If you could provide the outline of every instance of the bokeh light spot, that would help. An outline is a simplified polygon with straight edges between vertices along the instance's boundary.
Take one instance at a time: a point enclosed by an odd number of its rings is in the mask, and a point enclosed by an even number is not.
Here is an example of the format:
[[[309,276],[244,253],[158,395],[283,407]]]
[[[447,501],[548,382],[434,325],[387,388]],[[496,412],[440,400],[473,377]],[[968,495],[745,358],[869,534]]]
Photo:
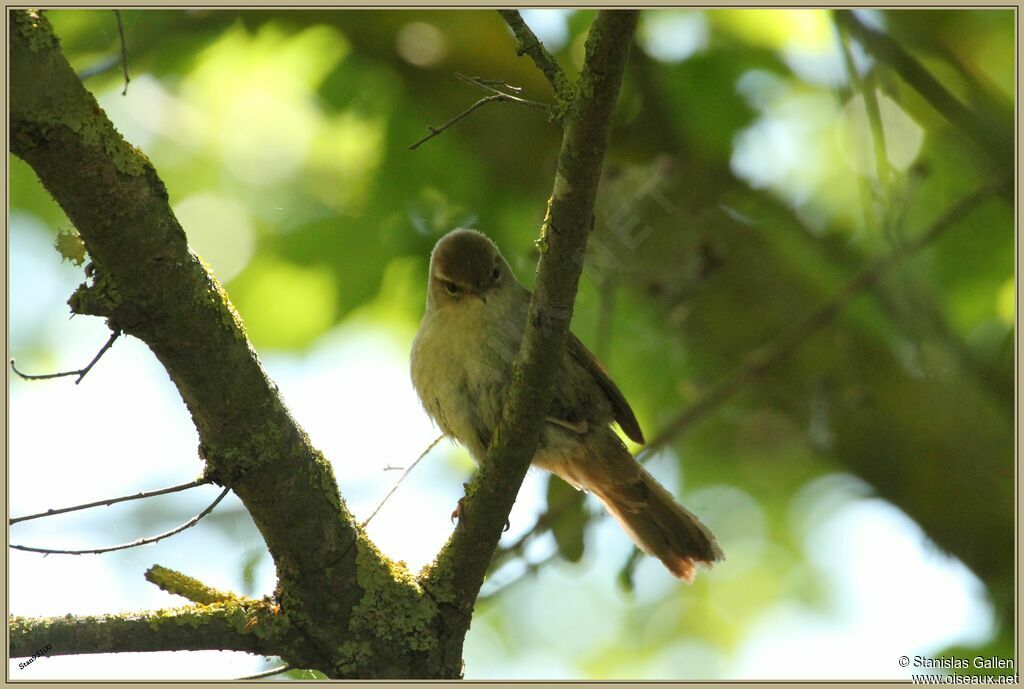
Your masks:
[[[248,211],[242,204],[231,198],[215,193],[206,192],[190,196],[174,206],[174,213],[186,232],[190,247],[208,262],[221,282],[227,282],[241,272],[252,256],[255,245],[255,235]]]
[[[396,37],[396,50],[403,59],[416,66],[425,68],[434,66],[441,62],[446,52],[446,42],[443,33],[432,25],[424,22],[412,22],[402,27]]]

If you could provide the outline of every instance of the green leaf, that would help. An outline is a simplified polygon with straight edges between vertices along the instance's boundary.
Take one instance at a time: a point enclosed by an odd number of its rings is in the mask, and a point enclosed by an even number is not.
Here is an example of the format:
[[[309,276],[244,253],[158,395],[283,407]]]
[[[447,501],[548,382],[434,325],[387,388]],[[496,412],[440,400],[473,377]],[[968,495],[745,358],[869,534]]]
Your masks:
[[[551,476],[548,481],[547,492],[547,513],[553,517],[551,528],[560,555],[567,561],[578,562],[582,557],[584,550],[584,533],[587,521],[587,515],[584,509],[585,494],[573,488],[557,476]]]

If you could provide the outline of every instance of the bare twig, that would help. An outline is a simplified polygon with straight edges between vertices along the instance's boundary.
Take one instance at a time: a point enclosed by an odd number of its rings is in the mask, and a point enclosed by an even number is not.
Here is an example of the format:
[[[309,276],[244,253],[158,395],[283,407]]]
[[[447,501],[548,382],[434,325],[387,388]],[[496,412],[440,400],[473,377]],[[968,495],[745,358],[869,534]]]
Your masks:
[[[560,105],[566,105],[572,102],[575,96],[574,90],[568,79],[557,62],[525,22],[517,10],[498,10],[498,12],[511,29],[517,40],[517,56],[528,55],[543,73],[551,86]]]
[[[512,90],[518,93],[522,89],[500,82],[456,73],[456,77],[466,83],[489,92],[490,96],[481,99],[437,128],[429,125],[426,127],[430,133],[415,143],[409,146],[409,150],[415,150],[420,146],[440,134],[484,105],[494,102],[511,102],[545,111],[551,114],[552,108],[546,104],[522,98],[498,89],[499,85]]]
[[[124,80],[124,87],[122,92],[122,96],[126,95],[128,86],[130,79],[128,69],[128,63],[126,43],[123,25],[120,10],[114,9],[119,35],[121,51],[121,62]]]
[[[101,506],[109,506],[121,502],[142,499],[186,490],[209,483],[209,479],[198,479],[187,483],[152,491],[140,492],[136,494],[117,497],[69,507],[48,510],[43,512],[10,519],[9,526],[21,522]]]
[[[462,112],[452,118],[437,128],[428,125],[427,128],[430,133],[413,144],[409,146],[409,150],[414,150],[431,139],[439,135],[452,126],[479,108],[489,103],[495,102],[508,101],[512,99],[505,94],[496,94],[481,99]]]
[[[483,77],[476,77],[465,75],[457,72],[456,76],[467,83],[497,92],[500,90],[510,91],[519,94],[524,88],[499,80],[490,79]]]
[[[522,87],[517,87],[507,83],[496,80],[492,80],[481,77],[474,77],[456,72],[455,75],[460,81],[494,94],[504,96],[511,101],[525,106],[543,110],[550,113],[553,107],[544,103],[523,98],[517,95],[522,91]],[[512,95],[506,91],[513,91]]]
[[[284,673],[289,671],[293,668],[287,663],[276,668],[245,677],[238,678],[238,681],[249,680],[256,680]]]
[[[101,554],[151,544],[177,534],[192,527],[211,512],[227,494],[231,488],[225,487],[219,495],[208,507],[187,522],[171,530],[156,536],[141,539],[128,543],[96,549],[74,550],[67,550],[39,548],[13,544],[9,545],[10,548],[28,552],[37,552],[45,555],[56,554],[81,555],[88,554]]]
[[[84,368],[76,370],[49,374],[40,374],[32,375],[23,373],[16,368],[14,357],[10,361],[11,369],[20,377],[25,380],[44,380],[78,375],[78,377],[75,382],[76,385],[80,383],[85,376],[113,344],[114,342],[121,334],[121,330],[114,330],[108,340],[90,362]]]
[[[406,477],[418,464],[444,437],[443,433],[435,439],[417,458],[414,462],[407,467],[396,481],[390,490],[379,503],[367,519],[360,524],[360,528],[365,528],[368,524],[396,491],[401,483]]]

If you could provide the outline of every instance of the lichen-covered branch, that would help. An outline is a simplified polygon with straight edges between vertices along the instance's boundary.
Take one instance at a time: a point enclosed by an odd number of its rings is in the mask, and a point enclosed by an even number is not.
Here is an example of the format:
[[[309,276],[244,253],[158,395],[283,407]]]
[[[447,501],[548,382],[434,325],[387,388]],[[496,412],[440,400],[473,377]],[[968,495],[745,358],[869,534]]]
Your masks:
[[[574,101],[574,90],[569,80],[554,58],[525,22],[517,10],[497,10],[513,32],[516,38],[518,55],[528,55],[545,76],[552,88],[560,106],[566,106]]]
[[[153,565],[145,574],[145,578],[165,592],[181,596],[195,603],[205,605],[241,599],[234,594],[215,589],[194,578],[174,570],[158,565]]]
[[[64,655],[102,653],[193,650],[229,650],[275,654],[281,643],[276,639],[283,631],[272,612],[260,607],[250,607],[237,603],[219,603],[210,605],[98,616],[67,616],[44,618],[9,617],[11,657],[26,657],[49,645],[46,655]]]
[[[601,11],[591,28],[586,43],[586,56],[576,97],[568,111],[548,217],[541,236],[542,254],[525,334],[514,368],[501,422],[495,431],[486,459],[468,488],[461,522],[424,581],[424,587],[446,606],[452,655],[461,652],[461,643],[479,590],[499,538],[538,443],[540,430],[550,404],[555,376],[560,367],[589,233],[593,223],[593,208],[611,128],[611,121],[638,14],[634,11]]]
[[[10,13],[10,139],[13,152],[29,164],[81,234],[90,255],[89,278],[68,301],[75,313],[105,317],[110,327],[143,340],[164,366],[191,414],[199,434],[207,479],[234,490],[250,513],[274,558],[279,582],[275,601],[255,601],[223,594],[170,570],[153,568],[149,577],[167,590],[204,603],[174,610],[85,618],[11,619],[11,652],[29,654],[50,643],[55,654],[214,648],[278,655],[292,667],[318,669],[333,678],[460,677],[463,643],[473,605],[503,526],[536,447],[540,426],[550,403],[553,373],[558,369],[572,312],[613,112],[637,12],[601,11],[588,36],[585,65],[578,86],[562,93],[579,94],[560,104],[565,133],[542,239],[544,249],[528,325],[503,418],[484,466],[469,490],[464,521],[429,574],[419,580],[378,551],[348,513],[329,465],[291,416],[262,367],[226,294],[201,260],[189,250],[184,233],[170,209],[167,191],[146,157],[123,140],[69,66],[47,20],[40,12],[17,10]]]
[[[166,188],[145,156],[122,138],[70,67],[45,16],[37,11],[14,10],[10,13],[9,112],[11,150],[30,165],[80,233],[92,260],[89,282],[78,289],[69,302],[74,312],[104,316],[110,325],[145,342],[165,368],[187,406],[198,429],[207,477],[235,490],[266,541],[278,570],[281,613],[306,636],[310,652],[302,660],[277,652],[295,667],[313,667],[333,676],[342,657],[338,641],[347,634],[353,609],[367,600],[356,574],[356,527],[341,498],[330,466],[291,416],[262,367],[226,294],[201,260],[189,250],[184,232],[170,209]],[[377,582],[374,601],[409,592],[408,582]],[[407,667],[393,661],[389,667],[394,676],[417,673],[415,653],[410,653]],[[373,666],[372,646],[363,655],[370,672],[385,672]],[[365,550],[363,559],[382,557],[374,550]],[[114,650],[139,650],[130,645]]]

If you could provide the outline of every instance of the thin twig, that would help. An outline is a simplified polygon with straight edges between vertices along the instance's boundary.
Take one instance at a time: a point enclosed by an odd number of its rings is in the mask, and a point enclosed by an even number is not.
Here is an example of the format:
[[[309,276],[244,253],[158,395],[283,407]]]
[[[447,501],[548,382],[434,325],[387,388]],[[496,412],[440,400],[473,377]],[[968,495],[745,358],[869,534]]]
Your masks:
[[[564,106],[572,102],[575,96],[574,90],[565,74],[555,59],[525,22],[517,10],[498,10],[498,12],[511,29],[517,40],[517,56],[528,55],[543,73],[551,86],[560,105]]]
[[[290,665],[285,664],[276,668],[245,677],[238,678],[237,681],[261,679],[290,671],[292,669]]]
[[[474,77],[457,73],[456,76],[474,85],[478,85],[484,88],[488,88],[496,90],[502,89],[512,91],[519,94],[524,88],[499,80],[490,79],[483,77]]]
[[[455,76],[463,82],[496,95],[501,95],[506,97],[510,101],[530,107],[543,110],[550,113],[553,107],[544,103],[520,97],[517,94],[522,91],[522,87],[517,87],[504,82],[486,79],[481,77],[473,77],[460,73],[456,72]],[[498,88],[499,86],[514,92],[510,94]]]
[[[32,375],[21,372],[16,367],[14,357],[10,361],[11,369],[20,377],[25,380],[42,380],[79,375],[74,384],[79,384],[85,376],[106,352],[110,349],[114,342],[121,334],[121,330],[114,330],[109,339],[89,363],[84,368],[76,370],[49,374],[40,374]]]
[[[142,499],[186,490],[209,483],[209,479],[198,479],[191,482],[157,490],[141,492],[136,494],[117,497],[69,507],[48,510],[43,512],[10,519],[9,526],[21,522],[101,506],[109,506],[121,502]]]
[[[442,125],[436,128],[429,125],[426,127],[430,133],[426,136],[409,146],[409,150],[415,150],[424,143],[437,136],[470,114],[477,109],[489,103],[510,100],[509,96],[501,95],[492,95],[479,100],[471,106]]]
[[[444,437],[443,433],[435,439],[417,458],[409,467],[405,469],[401,475],[396,481],[388,493],[384,497],[367,519],[360,524],[360,528],[365,528],[368,524],[396,491],[401,483],[406,477],[418,464]]]
[[[120,41],[121,53],[121,59],[124,81],[124,87],[122,92],[122,96],[126,95],[128,86],[130,79],[128,69],[128,63],[126,43],[123,25],[120,10],[115,9],[114,11],[117,23]]]
[[[37,552],[45,555],[56,554],[81,555],[86,554],[101,554],[151,544],[181,532],[193,526],[210,513],[228,493],[230,488],[226,486],[216,499],[205,509],[187,522],[171,530],[153,537],[144,538],[128,543],[96,549],[76,550],[66,550],[39,548],[13,544],[9,545],[10,548],[28,552]]]
[[[490,92],[492,95],[481,99],[439,127],[426,126],[430,133],[415,143],[409,146],[409,150],[415,150],[424,143],[437,136],[479,108],[489,103],[496,102],[511,102],[526,106],[543,110],[549,114],[553,111],[550,106],[498,90],[494,85],[501,83],[491,80],[485,80],[456,73],[456,77],[466,83]],[[517,87],[506,86],[514,90],[519,91]]]

